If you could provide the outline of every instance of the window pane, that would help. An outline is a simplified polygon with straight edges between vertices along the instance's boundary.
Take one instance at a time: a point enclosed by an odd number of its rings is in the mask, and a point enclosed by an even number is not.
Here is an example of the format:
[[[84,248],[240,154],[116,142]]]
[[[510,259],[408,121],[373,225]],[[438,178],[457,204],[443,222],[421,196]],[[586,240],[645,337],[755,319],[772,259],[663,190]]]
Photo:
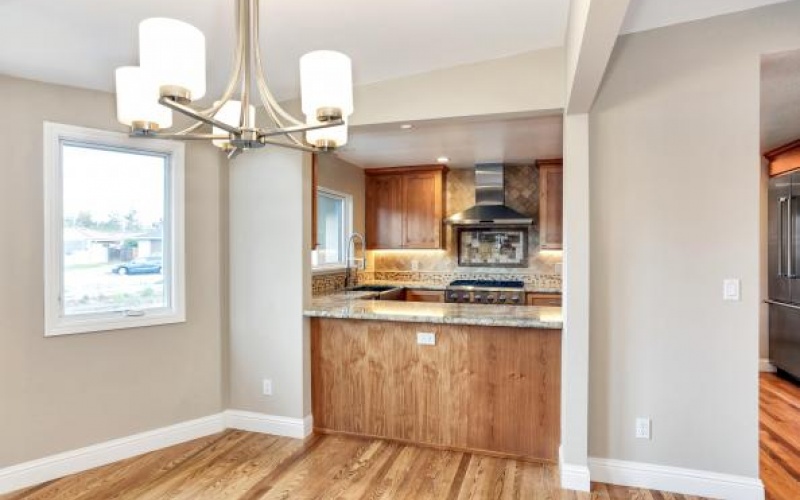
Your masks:
[[[319,265],[344,263],[344,230],[345,202],[343,198],[325,193],[318,193],[317,222],[318,248],[317,257]]]
[[[163,236],[170,233],[165,226],[166,188],[168,156],[109,149],[100,149],[81,144],[63,143],[61,149],[63,184],[63,314],[72,315],[169,307],[169,283],[165,284],[163,269],[170,264],[162,259],[168,252],[168,243]]]

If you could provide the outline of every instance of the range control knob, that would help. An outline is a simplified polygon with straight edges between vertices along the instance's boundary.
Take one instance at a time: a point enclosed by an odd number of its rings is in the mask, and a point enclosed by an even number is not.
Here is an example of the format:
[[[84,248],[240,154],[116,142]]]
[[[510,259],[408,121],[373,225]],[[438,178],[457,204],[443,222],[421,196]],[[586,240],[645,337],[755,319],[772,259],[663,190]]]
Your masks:
[[[506,296],[501,294],[498,298],[498,302],[504,302],[508,299],[507,298]]]
[[[483,300],[483,296],[480,294],[475,294],[474,296],[474,300],[475,302],[479,302]]]

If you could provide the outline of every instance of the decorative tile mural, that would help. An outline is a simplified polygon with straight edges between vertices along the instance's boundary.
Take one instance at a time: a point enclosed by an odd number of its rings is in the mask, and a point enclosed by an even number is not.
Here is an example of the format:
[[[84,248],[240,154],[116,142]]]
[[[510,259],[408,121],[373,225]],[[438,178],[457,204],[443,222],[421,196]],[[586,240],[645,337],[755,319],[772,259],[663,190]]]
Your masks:
[[[501,230],[485,228],[461,228],[457,230],[458,248],[458,265],[468,267],[480,267],[484,266],[499,267],[528,267],[527,256],[527,248],[528,232],[526,228]]]

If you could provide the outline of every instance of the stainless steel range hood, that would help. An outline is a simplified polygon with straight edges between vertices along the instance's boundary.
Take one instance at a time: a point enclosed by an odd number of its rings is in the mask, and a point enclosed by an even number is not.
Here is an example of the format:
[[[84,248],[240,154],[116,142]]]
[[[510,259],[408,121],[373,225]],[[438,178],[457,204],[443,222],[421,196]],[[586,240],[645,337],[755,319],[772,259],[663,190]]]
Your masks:
[[[532,223],[532,219],[520,213],[505,205],[504,176],[504,164],[478,164],[475,169],[476,205],[466,210],[453,215],[446,220],[447,223],[455,225],[472,225],[485,224],[508,225],[528,225]]]

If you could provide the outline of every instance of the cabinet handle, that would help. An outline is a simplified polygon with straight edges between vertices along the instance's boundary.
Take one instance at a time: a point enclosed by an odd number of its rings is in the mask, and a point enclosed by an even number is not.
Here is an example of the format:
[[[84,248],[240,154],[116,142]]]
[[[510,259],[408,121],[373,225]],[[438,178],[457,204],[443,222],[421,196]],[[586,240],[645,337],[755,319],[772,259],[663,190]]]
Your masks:
[[[787,198],[787,245],[786,250],[787,254],[786,258],[787,262],[787,278],[795,278],[793,260],[793,246],[794,232],[792,216],[792,199],[791,196]]]
[[[787,199],[786,197],[780,197],[778,200],[778,208],[777,206],[779,232],[778,237],[778,264],[777,277],[784,277],[784,257],[783,252],[784,224],[783,217],[784,215],[783,206]]]

